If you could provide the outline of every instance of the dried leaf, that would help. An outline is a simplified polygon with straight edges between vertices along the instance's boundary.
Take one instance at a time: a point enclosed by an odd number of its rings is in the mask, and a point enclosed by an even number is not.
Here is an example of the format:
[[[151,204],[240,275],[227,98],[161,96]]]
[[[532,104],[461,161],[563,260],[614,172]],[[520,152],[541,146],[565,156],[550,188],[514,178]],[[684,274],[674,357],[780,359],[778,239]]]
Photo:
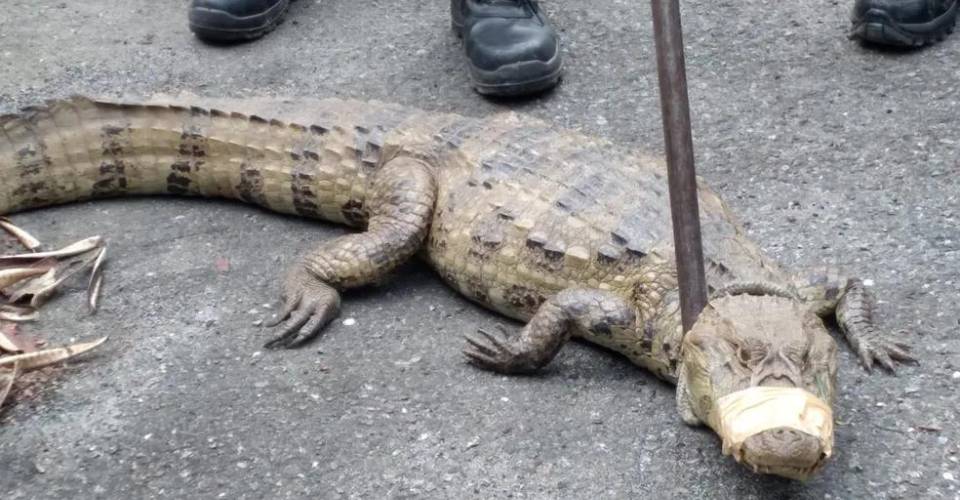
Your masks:
[[[51,262],[56,263],[57,259],[48,257],[44,258],[34,258],[29,256],[33,254],[19,254],[16,256],[10,255],[4,256],[0,256],[0,269],[8,269],[18,267],[37,267],[40,262]]]
[[[58,250],[45,252],[40,252],[28,254],[20,254],[8,256],[0,256],[0,263],[18,260],[36,260],[46,258],[55,258],[60,259],[75,256],[89,251],[101,246],[103,239],[99,236],[95,236],[80,241]]]
[[[10,353],[33,352],[37,350],[34,340],[28,336],[21,335],[17,326],[15,323],[8,323],[0,321],[0,351],[6,351]]]
[[[51,269],[39,277],[34,278],[23,284],[9,294],[9,302],[14,303],[19,302],[23,297],[30,296],[35,296],[36,294],[48,289],[56,284],[56,269]]]
[[[40,268],[47,270],[56,266],[58,260],[54,258],[43,258],[41,259],[29,259],[9,260],[0,262],[0,271],[4,271],[21,268],[42,269]]]
[[[54,270],[53,276],[46,274],[38,278],[33,279],[16,288],[10,295],[10,302],[16,303],[29,296],[31,307],[38,308],[50,298],[56,290],[63,282],[92,265],[100,254],[87,252],[61,261]]]
[[[26,279],[41,275],[47,272],[47,270],[42,268],[26,267],[20,267],[8,269],[0,270],[0,290],[14,285]]]
[[[65,347],[48,349],[35,352],[4,357],[0,358],[0,366],[7,366],[15,363],[19,363],[22,370],[27,371],[40,368],[67,360],[75,356],[88,351],[97,347],[106,341],[109,337],[104,337],[96,341],[85,343],[80,343]]]
[[[5,333],[0,329],[0,350],[12,353],[22,352],[18,345]]]
[[[19,351],[28,353],[37,351],[42,343],[40,340],[28,335],[23,334],[16,323],[6,322],[0,321],[0,331],[16,346]]]
[[[92,269],[88,286],[88,305],[91,313],[95,313],[98,309],[99,301],[103,280],[103,274],[102,274],[107,248],[105,242],[96,259]]]
[[[12,322],[24,322],[37,320],[38,312],[32,308],[16,306],[8,304],[0,304],[0,320]]]
[[[102,275],[99,274],[88,290],[88,306],[91,314],[96,313],[98,309],[103,279]]]
[[[16,226],[8,219],[0,217],[0,227],[19,240],[23,246],[32,251],[34,251],[42,246],[41,242],[26,231]]]
[[[45,289],[34,295],[30,302],[31,306],[37,308],[47,301],[61,284],[75,275],[83,271],[94,264],[100,252],[81,254],[61,262],[57,269],[57,280],[53,285]]]
[[[1,408],[11,389],[13,384],[21,369],[21,364],[18,362],[14,362],[11,369],[0,371],[0,406]]]

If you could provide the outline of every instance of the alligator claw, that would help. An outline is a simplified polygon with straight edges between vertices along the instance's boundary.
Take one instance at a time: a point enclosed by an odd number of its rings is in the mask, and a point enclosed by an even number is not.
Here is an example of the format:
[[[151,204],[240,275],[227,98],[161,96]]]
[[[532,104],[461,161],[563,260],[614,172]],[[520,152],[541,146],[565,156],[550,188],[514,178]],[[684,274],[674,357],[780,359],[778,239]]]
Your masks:
[[[495,334],[479,328],[476,335],[468,334],[463,336],[469,345],[462,351],[468,362],[480,368],[500,373],[516,373],[530,371],[524,368],[524,364],[520,361],[521,356],[511,347],[510,342],[505,334]]]
[[[265,344],[265,348],[271,348],[290,347],[296,341],[301,329],[308,321],[311,317],[313,313],[309,308],[302,308],[295,311],[284,324],[281,334]]]
[[[909,362],[918,363],[917,359],[908,353],[911,347],[907,344],[898,342],[892,342],[887,347],[887,351],[890,357],[894,360],[902,362]]]
[[[868,372],[872,371],[874,364],[878,364],[894,375],[896,374],[896,362],[904,363],[909,362],[917,363],[917,359],[909,354],[909,345],[902,343],[890,341],[874,332],[870,332],[875,334],[857,339],[855,349],[862,364]]]
[[[280,314],[273,320],[265,322],[265,326],[269,328],[273,328],[284,322],[292,313],[296,311],[301,299],[299,296],[289,297],[288,298],[285,293],[282,298],[284,305]]]
[[[469,335],[464,335],[464,339],[468,342],[468,346],[463,349],[462,352],[468,359],[479,358],[478,361],[484,361],[488,359],[492,360],[495,355],[495,351],[485,346],[483,342],[474,338]]]
[[[509,352],[509,349],[506,344],[506,335],[502,333],[502,334],[498,336],[490,333],[482,329],[477,329],[478,333],[484,337],[487,341],[497,349],[504,352]]]
[[[879,364],[883,366],[886,369],[892,374],[896,375],[896,370],[894,364],[889,355],[885,352],[875,353],[875,358]]]
[[[271,328],[283,324],[280,334],[266,343],[264,347],[269,349],[298,347],[318,336],[325,326],[339,314],[340,297],[337,291],[301,269],[295,269],[287,278],[284,288],[284,307],[276,319],[266,325]]]
[[[484,369],[494,371],[496,370],[491,367],[497,364],[496,359],[486,354],[476,351],[472,351],[464,350],[463,353],[467,359],[468,362]]]
[[[873,296],[860,279],[850,279],[836,309],[836,316],[842,330],[866,370],[871,372],[874,363],[878,363],[891,373],[895,375],[896,362],[917,362],[915,358],[908,353],[908,345],[890,340],[878,330],[874,324],[872,312],[876,302]],[[902,330],[898,335],[905,336]]]

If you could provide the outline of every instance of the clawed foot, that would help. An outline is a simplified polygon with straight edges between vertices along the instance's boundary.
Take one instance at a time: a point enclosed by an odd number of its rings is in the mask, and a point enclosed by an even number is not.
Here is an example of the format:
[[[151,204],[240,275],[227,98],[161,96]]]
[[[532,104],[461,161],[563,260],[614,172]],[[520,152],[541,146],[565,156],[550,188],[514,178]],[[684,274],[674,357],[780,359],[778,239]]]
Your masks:
[[[282,330],[278,336],[265,344],[268,349],[297,347],[317,336],[327,324],[339,314],[340,298],[336,290],[322,282],[301,266],[297,266],[288,275],[284,285],[283,299],[284,303],[283,310],[276,320],[269,323],[267,327],[275,327],[283,323]]]
[[[879,332],[874,324],[872,311],[877,303],[870,291],[860,279],[849,279],[842,297],[838,303],[836,312],[838,323],[866,370],[871,371],[875,362],[895,374],[895,361],[904,362],[916,362],[917,360],[908,353],[909,345],[892,341]],[[902,336],[906,334],[898,332]]]
[[[479,328],[477,333],[464,335],[468,345],[463,352],[469,362],[480,368],[500,373],[528,373],[533,371],[537,368],[530,366],[516,350],[512,347],[512,343],[502,330],[498,333],[491,333]]]
[[[917,359],[909,354],[910,345],[891,341],[876,332],[871,332],[871,334],[862,336],[851,342],[855,351],[864,367],[867,371],[871,371],[875,362],[880,365],[895,375],[895,362],[917,362]]]

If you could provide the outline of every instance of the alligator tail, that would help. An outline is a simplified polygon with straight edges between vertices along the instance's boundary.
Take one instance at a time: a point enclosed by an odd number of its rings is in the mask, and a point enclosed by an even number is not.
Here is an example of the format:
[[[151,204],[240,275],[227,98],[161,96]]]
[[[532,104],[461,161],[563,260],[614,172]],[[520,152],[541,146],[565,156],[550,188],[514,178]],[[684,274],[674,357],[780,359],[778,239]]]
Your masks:
[[[276,211],[356,225],[363,224],[363,200],[369,183],[359,159],[352,161],[348,147],[353,141],[342,128],[292,124],[255,116],[196,107],[144,104],[124,104],[75,97],[23,109],[20,113],[0,116],[0,214],[88,199],[134,195],[174,194],[237,199]]]

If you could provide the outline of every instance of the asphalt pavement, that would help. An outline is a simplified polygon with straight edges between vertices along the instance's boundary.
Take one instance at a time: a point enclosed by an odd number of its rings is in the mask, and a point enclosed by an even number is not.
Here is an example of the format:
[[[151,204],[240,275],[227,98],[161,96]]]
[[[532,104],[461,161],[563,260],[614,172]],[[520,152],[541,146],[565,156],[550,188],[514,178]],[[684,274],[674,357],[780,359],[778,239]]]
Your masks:
[[[615,355],[584,344],[569,345],[539,377],[504,377],[476,370],[462,361],[460,334],[480,327],[517,326],[451,293],[427,267],[413,262],[382,288],[347,295],[343,315],[319,342],[295,351],[265,352],[259,319],[276,311],[279,275],[297,254],[344,229],[225,202],[152,198],[85,203],[16,215],[15,221],[54,246],[99,233],[112,243],[102,308],[97,316],[85,315],[80,287],[69,290],[24,329],[57,343],[111,335],[100,351],[47,374],[0,416],[0,490],[8,500],[37,498],[958,498],[960,347],[957,300],[960,283],[958,87],[960,80],[960,34],[921,51],[876,51],[846,39],[851,0],[682,2],[698,171],[723,195],[765,250],[791,269],[837,263],[876,283],[879,325],[912,344],[921,364],[900,369],[898,376],[864,372],[848,349],[842,349],[834,460],[806,484],[755,475],[720,454],[720,443],[709,431],[683,426],[674,408],[674,390]],[[529,101],[489,102],[470,90],[459,41],[450,29],[446,0],[299,0],[283,25],[260,42],[228,47],[204,45],[188,32],[185,0],[4,0],[0,9],[0,112],[74,93],[115,96],[191,93],[214,97],[281,96],[342,97],[391,101],[427,109],[482,116],[512,109],[637,148],[663,151],[650,13],[647,2],[554,0],[543,3],[561,31],[568,75],[556,91]]]

